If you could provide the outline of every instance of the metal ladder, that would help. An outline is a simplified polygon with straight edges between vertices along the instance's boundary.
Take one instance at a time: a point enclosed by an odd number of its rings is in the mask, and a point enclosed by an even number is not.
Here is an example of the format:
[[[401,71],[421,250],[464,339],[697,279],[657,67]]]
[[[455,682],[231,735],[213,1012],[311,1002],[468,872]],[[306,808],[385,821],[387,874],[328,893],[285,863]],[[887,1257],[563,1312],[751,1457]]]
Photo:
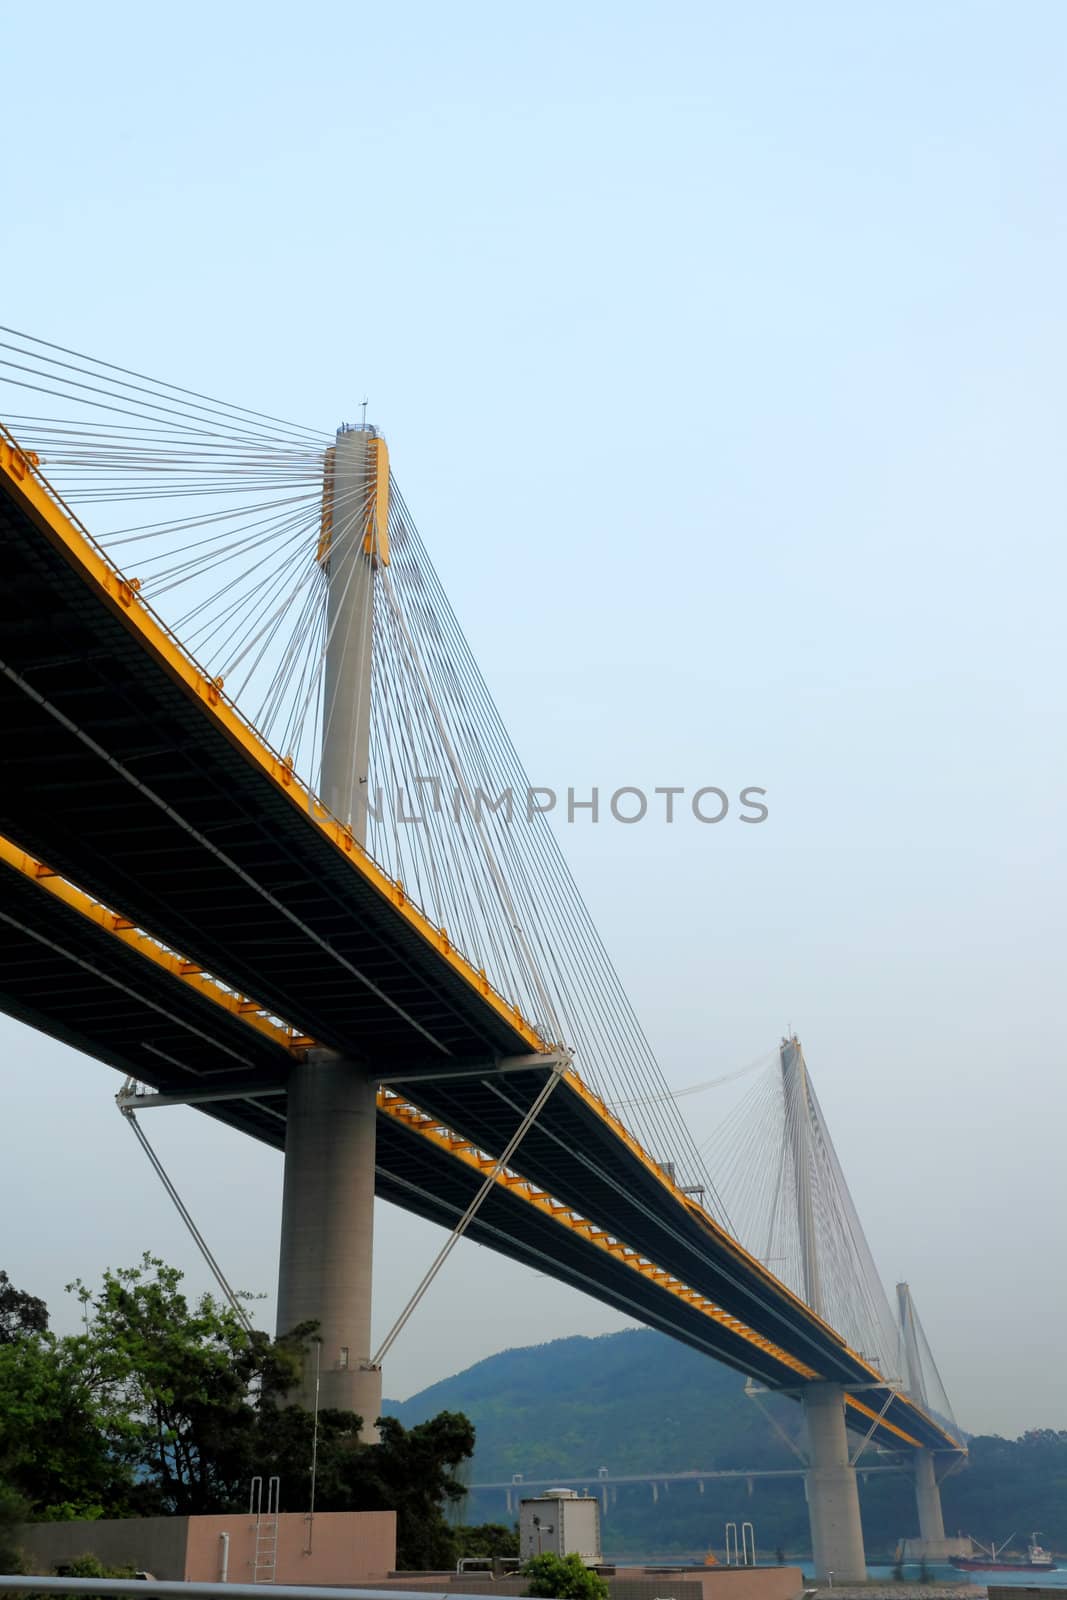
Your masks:
[[[266,1507],[263,1502],[264,1481],[261,1474],[251,1479],[249,1507],[249,1515],[255,1517],[255,1535],[253,1565],[253,1584],[269,1584],[275,1581],[276,1575],[279,1524],[280,1480],[276,1474],[267,1478]]]

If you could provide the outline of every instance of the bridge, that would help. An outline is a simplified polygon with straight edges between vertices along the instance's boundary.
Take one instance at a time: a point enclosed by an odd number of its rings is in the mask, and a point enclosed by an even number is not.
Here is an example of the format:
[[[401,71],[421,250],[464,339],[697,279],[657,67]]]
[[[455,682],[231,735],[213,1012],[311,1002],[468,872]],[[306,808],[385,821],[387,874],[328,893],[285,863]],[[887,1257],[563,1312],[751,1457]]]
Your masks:
[[[603,1467],[593,1476],[559,1474],[545,1477],[528,1477],[521,1473],[513,1474],[510,1479],[473,1482],[468,1485],[469,1492],[501,1494],[508,1514],[512,1513],[523,1496],[545,1492],[561,1486],[582,1494],[596,1493],[600,1498],[605,1511],[616,1501],[619,1487],[646,1486],[654,1502],[658,1502],[660,1491],[667,1494],[672,1486],[695,1487],[700,1495],[704,1495],[706,1482],[744,1482],[751,1494],[756,1481],[806,1477],[809,1468],[805,1465],[789,1468],[691,1469],[671,1472],[613,1473]],[[864,1481],[870,1474],[898,1473],[907,1469],[900,1460],[887,1463],[865,1463],[859,1474]]]
[[[856,1470],[865,1449],[899,1450],[913,1465],[921,1531],[932,1553],[944,1540],[937,1481],[964,1451],[906,1287],[890,1312],[795,1035],[787,1038],[704,1164],[528,783],[395,481],[383,435],[365,422],[327,437],[4,330],[0,336],[0,535],[9,603],[0,622],[0,705],[6,736],[5,782],[0,793],[0,1009],[123,1073],[126,1114],[183,1103],[285,1152],[277,1330],[319,1324],[321,1403],[359,1412],[369,1440],[380,1408],[383,1360],[426,1285],[377,1351],[370,1344],[374,1195],[439,1224],[449,1233],[434,1271],[462,1235],[583,1291],[802,1404],[808,1429],[807,1483],[816,1569],[856,1578],[865,1572]]]

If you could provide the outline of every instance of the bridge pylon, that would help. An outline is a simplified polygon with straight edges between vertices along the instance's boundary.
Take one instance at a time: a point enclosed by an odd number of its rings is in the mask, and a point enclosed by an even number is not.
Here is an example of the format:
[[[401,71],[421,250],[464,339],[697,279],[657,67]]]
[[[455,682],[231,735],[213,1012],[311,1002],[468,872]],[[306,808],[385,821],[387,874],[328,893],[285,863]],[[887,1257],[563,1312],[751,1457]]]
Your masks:
[[[307,1344],[301,1385],[294,1397],[305,1405],[356,1411],[363,1419],[362,1439],[376,1443],[382,1393],[381,1369],[371,1360],[371,1329],[377,1087],[368,1065],[319,1049],[291,1069],[288,1085],[277,1326],[280,1337],[307,1321],[317,1323],[319,1345]],[[389,468],[385,442],[373,427],[339,429],[335,444],[326,454],[318,560],[328,587],[319,793],[325,804],[363,846],[366,842],[374,613],[374,573],[379,564],[388,563]]]
[[[923,1449],[915,1452],[914,1479],[920,1538],[918,1542],[908,1540],[909,1554],[924,1559],[944,1559],[951,1554],[969,1552],[959,1548],[960,1540],[946,1541],[936,1459],[931,1451]],[[908,1391],[912,1398],[926,1409],[930,1407],[919,1344],[918,1323],[908,1283],[898,1283],[896,1287],[901,1344]]]
[[[943,1546],[946,1542],[939,1483],[937,1479],[934,1454],[924,1449],[915,1452],[915,1485],[920,1537],[925,1547]]]
[[[865,1582],[867,1574],[855,1467],[850,1462],[845,1419],[844,1393],[840,1384],[820,1383],[805,1387],[802,1398],[807,1430],[810,1465],[805,1478],[815,1575],[819,1581],[851,1582]]]
[[[865,1581],[866,1569],[856,1473],[849,1456],[843,1390],[837,1383],[818,1383],[805,1388],[802,1399],[808,1435],[810,1465],[805,1479],[815,1572],[820,1580]],[[787,1132],[790,1150],[804,1301],[820,1316],[826,1316],[817,1245],[813,1167],[815,1159],[811,1095],[803,1052],[799,1040],[792,1035],[781,1042],[780,1053]]]

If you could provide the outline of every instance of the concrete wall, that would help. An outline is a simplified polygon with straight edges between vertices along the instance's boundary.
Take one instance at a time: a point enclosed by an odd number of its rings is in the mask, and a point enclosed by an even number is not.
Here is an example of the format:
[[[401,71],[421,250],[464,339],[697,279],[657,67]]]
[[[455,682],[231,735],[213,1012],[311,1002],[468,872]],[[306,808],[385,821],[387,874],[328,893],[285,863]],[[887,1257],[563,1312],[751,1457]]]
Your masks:
[[[280,1515],[274,1583],[345,1586],[384,1578],[396,1565],[396,1513],[392,1511],[317,1513],[311,1531],[311,1553],[306,1553],[309,1526],[303,1512]],[[217,1581],[220,1576],[221,1534],[229,1533],[229,1582],[246,1584],[255,1581],[255,1519],[246,1514],[190,1517],[184,1576],[189,1581]]]
[[[180,1517],[158,1517],[45,1523],[24,1525],[16,1531],[16,1543],[25,1552],[32,1567],[42,1576],[81,1555],[94,1554],[105,1566],[126,1566],[151,1572],[156,1578],[181,1581],[184,1577],[188,1519]]]
[[[797,1600],[805,1586],[801,1568],[791,1567],[687,1569],[683,1571],[617,1567],[613,1576],[606,1576],[610,1600]],[[501,1597],[519,1597],[526,1591],[526,1578],[492,1579],[488,1574],[468,1571],[458,1575],[454,1573],[394,1573],[382,1587],[439,1593],[450,1588],[471,1594]]]
[[[106,1566],[130,1566],[164,1580],[218,1581],[221,1575],[222,1533],[229,1534],[228,1580],[233,1583],[253,1583],[256,1544],[255,1519],[244,1513],[217,1516],[142,1518],[23,1525],[16,1539],[38,1573],[45,1574],[80,1555],[93,1554]],[[312,1530],[310,1554],[306,1552],[308,1524],[304,1513],[280,1515],[274,1583],[334,1586],[378,1583],[396,1566],[396,1513],[391,1511],[316,1514]]]
[[[673,1596],[675,1600],[794,1600],[802,1594],[805,1583],[800,1567],[776,1567],[738,1568],[715,1567],[688,1571],[681,1573],[657,1572],[655,1568],[641,1569],[617,1568],[615,1578],[608,1580],[613,1600],[669,1600]]]

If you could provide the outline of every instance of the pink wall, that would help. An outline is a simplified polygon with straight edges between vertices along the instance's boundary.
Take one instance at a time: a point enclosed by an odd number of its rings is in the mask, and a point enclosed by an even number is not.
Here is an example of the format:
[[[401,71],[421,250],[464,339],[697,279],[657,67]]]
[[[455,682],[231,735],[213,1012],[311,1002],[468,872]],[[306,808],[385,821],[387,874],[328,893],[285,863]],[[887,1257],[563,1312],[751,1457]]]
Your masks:
[[[308,1520],[303,1513],[282,1514],[278,1519],[277,1565],[273,1577],[278,1584],[349,1585],[385,1577],[396,1565],[396,1512],[374,1512],[320,1513],[314,1517],[311,1554],[304,1553],[308,1538]],[[189,1517],[184,1576],[186,1581],[216,1581],[220,1578],[221,1534],[229,1533],[228,1581],[232,1583],[254,1582],[256,1539],[255,1518],[246,1514]]]
[[[801,1568],[792,1566],[782,1566],[770,1568],[708,1568],[700,1575],[703,1586],[704,1600],[794,1600],[803,1593],[805,1582]]]

